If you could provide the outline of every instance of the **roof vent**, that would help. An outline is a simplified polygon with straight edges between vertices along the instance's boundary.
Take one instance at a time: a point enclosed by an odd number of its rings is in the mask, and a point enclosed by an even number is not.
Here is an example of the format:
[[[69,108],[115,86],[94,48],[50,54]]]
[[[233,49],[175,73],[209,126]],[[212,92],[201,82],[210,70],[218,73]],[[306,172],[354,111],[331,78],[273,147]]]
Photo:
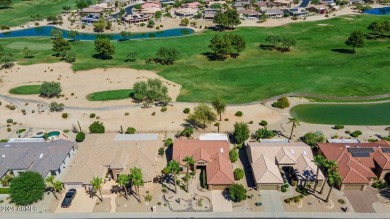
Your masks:
[[[224,152],[223,148],[220,148],[220,152],[223,153]]]
[[[5,156],[6,155],[2,155],[3,159]]]
[[[39,158],[42,158],[43,157],[43,153],[42,155],[41,153]]]
[[[6,145],[4,146],[7,147],[12,146],[8,144]]]
[[[303,153],[306,157],[307,153],[306,150],[305,152],[304,150]]]
[[[294,150],[292,149],[291,148],[291,153],[294,154]]]

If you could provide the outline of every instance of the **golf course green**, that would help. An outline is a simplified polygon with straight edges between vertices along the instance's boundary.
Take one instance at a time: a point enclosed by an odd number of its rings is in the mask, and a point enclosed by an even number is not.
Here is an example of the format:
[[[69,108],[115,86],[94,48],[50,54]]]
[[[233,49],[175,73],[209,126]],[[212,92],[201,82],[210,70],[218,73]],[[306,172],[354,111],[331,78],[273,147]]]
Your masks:
[[[283,26],[266,28],[258,27],[246,27],[238,28],[232,32],[245,36],[247,48],[237,58],[220,61],[209,60],[208,55],[211,51],[208,46],[211,39],[215,34],[223,34],[227,33],[208,30],[190,36],[166,39],[132,40],[122,42],[112,41],[116,51],[111,60],[101,60],[94,57],[94,43],[81,41],[71,43],[72,49],[77,53],[76,62],[72,64],[75,71],[98,68],[122,67],[155,71],[162,76],[183,86],[177,101],[188,102],[210,102],[215,96],[219,96],[229,103],[246,103],[288,93],[301,93],[340,97],[360,97],[390,93],[389,83],[390,79],[390,38],[384,38],[377,40],[366,40],[365,47],[356,49],[356,54],[349,53],[350,49],[343,43],[353,31],[360,30],[369,33],[367,27],[371,22],[389,19],[390,16],[376,16],[362,15],[345,16],[314,22],[299,22]],[[19,64],[51,63],[60,61],[58,57],[52,56],[53,52],[49,49],[34,51],[34,58],[24,58],[21,49],[15,49],[15,42],[22,40],[19,38],[0,40],[6,52],[12,52]],[[277,35],[287,35],[296,39],[297,45],[289,52],[272,51],[265,48],[265,38],[270,34]],[[180,58],[172,65],[162,65],[151,62],[145,63],[147,57],[155,54],[158,49],[163,46],[176,48],[180,53]],[[52,44],[49,38],[22,38],[23,41],[37,45]],[[138,54],[135,62],[125,62],[128,52],[134,52]]]
[[[306,123],[323,124],[327,124],[354,125],[390,125],[390,102],[385,102],[383,103],[352,104],[304,104],[293,107],[290,111],[291,116],[295,117]]]

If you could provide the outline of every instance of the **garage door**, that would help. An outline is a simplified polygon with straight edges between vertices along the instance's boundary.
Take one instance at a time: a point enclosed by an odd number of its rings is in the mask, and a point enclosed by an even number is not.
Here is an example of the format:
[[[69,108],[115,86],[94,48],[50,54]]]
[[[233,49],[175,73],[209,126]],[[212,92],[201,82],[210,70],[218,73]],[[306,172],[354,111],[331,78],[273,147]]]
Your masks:
[[[278,190],[278,185],[259,185],[259,189],[262,190]]]
[[[363,186],[364,185],[345,185],[344,188],[344,190],[361,190]]]
[[[225,185],[209,185],[211,191],[212,190],[225,190],[227,186]]]

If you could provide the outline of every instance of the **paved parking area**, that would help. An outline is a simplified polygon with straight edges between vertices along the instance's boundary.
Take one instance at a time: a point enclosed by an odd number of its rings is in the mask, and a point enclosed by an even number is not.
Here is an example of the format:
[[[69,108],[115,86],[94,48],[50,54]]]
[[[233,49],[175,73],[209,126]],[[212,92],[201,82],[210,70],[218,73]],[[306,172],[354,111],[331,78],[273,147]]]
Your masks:
[[[84,189],[78,189],[75,197],[72,202],[71,206],[68,208],[61,208],[61,205],[62,201],[61,199],[55,211],[55,213],[88,213],[92,212],[95,206],[96,200],[97,202],[97,198],[96,196],[92,199],[85,191]],[[64,194],[63,198],[66,195]]]
[[[212,193],[212,198],[213,212],[231,212],[233,211],[232,207],[232,203],[224,197],[223,198],[222,191],[218,190],[213,190]]]
[[[344,193],[353,207],[356,213],[375,213],[375,210],[372,205],[373,203],[378,201],[379,200],[377,196],[377,191],[371,188],[372,187],[367,187],[365,191],[355,190],[345,190]]]

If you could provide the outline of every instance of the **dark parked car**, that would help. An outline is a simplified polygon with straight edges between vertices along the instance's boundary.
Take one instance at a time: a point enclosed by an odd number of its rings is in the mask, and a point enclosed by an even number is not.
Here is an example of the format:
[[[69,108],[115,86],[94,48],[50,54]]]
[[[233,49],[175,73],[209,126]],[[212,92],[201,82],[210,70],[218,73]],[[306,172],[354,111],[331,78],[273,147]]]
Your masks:
[[[66,194],[64,199],[61,205],[62,208],[68,208],[71,204],[71,203],[74,198],[76,194],[76,190],[74,189],[70,189]]]

